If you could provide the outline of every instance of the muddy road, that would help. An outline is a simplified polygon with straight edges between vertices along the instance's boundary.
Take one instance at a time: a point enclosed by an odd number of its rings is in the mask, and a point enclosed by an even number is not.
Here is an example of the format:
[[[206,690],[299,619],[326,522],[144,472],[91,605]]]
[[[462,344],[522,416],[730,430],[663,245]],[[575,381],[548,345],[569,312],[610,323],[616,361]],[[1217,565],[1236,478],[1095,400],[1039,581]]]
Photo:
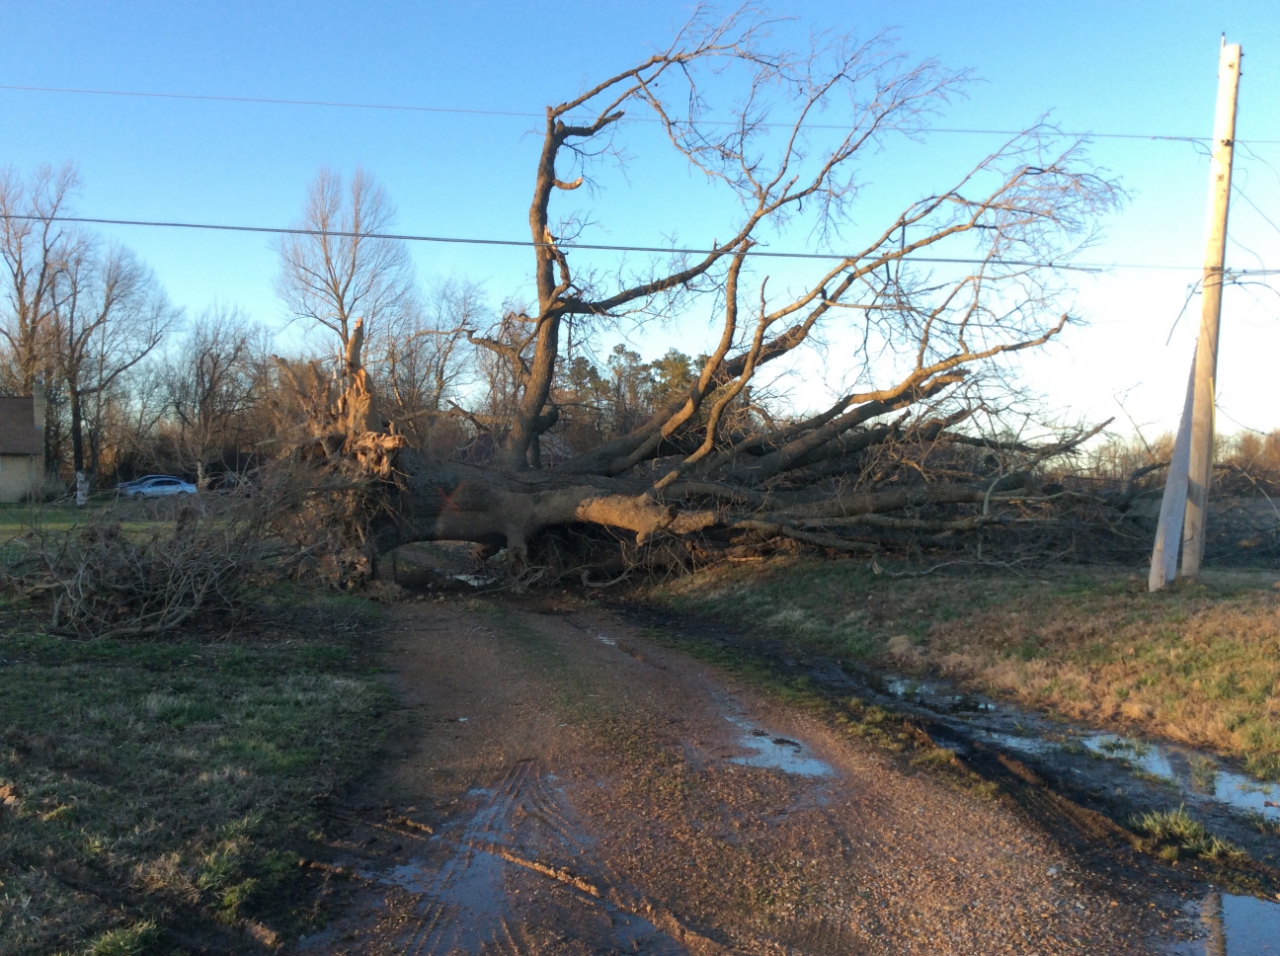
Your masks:
[[[1199,918],[1177,895],[1127,869],[1075,854],[1015,806],[836,732],[826,722],[682,655],[653,645],[616,615],[565,598],[563,605],[456,597],[392,608],[384,662],[406,708],[394,735],[398,756],[339,810],[313,865],[330,872],[335,919],[325,931],[298,942],[299,952],[436,956],[451,954],[741,953],[746,954],[1086,954],[1204,952]]]

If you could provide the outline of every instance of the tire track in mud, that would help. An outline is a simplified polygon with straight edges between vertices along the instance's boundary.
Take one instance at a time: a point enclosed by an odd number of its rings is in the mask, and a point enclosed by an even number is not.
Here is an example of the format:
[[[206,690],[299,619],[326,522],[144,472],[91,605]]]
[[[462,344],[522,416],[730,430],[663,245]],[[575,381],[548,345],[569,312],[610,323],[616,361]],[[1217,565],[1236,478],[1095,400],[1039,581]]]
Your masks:
[[[308,950],[348,956],[588,956],[605,953],[851,956],[855,954],[1107,954],[1147,951],[1135,937],[1132,907],[1112,911],[1111,885],[1068,866],[1051,845],[1001,808],[963,796],[833,736],[776,703],[763,702],[643,638],[604,612],[579,609],[545,616],[510,607],[500,613],[469,608],[432,610],[394,659],[402,695],[416,708],[414,751],[367,790],[360,816],[334,846],[346,860],[361,860],[341,917]],[[806,773],[811,758],[829,764],[830,772]]]
[[[483,847],[478,855],[476,844],[479,838],[489,836],[487,843],[497,842],[502,834],[493,824],[510,816],[523,777],[527,776],[529,763],[523,762],[512,767],[496,787],[494,798],[475,813],[464,828],[457,850],[438,871],[422,894],[417,925],[397,942],[406,956],[432,956],[454,949],[466,944],[492,945],[501,952],[520,954],[520,947],[515,944],[503,912],[502,875],[491,854]],[[458,917],[464,915],[479,919],[467,928]],[[471,939],[458,938],[469,934]]]
[[[531,920],[526,907],[516,898],[523,886],[542,884],[558,895],[554,908],[587,906],[599,910],[610,951],[645,953],[664,956],[687,953],[691,949],[677,941],[680,937],[698,953],[712,952],[697,936],[639,896],[619,890],[619,876],[606,863],[591,857],[584,840],[547,792],[543,777],[534,761],[519,761],[493,787],[471,790],[473,796],[487,797],[462,827],[455,850],[419,892],[403,866],[379,880],[397,884],[419,896],[414,917],[393,944],[405,956],[445,956],[452,953],[501,953],[505,956],[526,956],[546,949],[523,928]],[[567,858],[568,864],[546,862]]]

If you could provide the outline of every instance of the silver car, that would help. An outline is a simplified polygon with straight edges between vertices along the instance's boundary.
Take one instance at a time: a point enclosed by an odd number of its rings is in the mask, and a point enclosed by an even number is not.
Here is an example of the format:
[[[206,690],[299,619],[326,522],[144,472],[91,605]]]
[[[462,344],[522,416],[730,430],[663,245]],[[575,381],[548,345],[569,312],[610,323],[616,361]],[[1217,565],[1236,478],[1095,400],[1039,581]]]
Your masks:
[[[120,495],[138,499],[156,497],[193,495],[198,492],[197,486],[172,476],[151,475],[134,481],[119,484],[117,490]]]

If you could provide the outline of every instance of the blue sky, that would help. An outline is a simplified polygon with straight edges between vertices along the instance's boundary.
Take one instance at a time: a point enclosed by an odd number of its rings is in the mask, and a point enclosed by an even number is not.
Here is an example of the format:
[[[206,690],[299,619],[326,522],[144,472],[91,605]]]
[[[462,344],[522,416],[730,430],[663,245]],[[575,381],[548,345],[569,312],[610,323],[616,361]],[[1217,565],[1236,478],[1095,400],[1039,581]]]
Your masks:
[[[74,2],[0,2],[6,39],[0,84],[350,101],[534,112],[661,46],[688,14],[688,4],[671,2],[452,3]],[[278,225],[297,219],[307,183],[323,163],[345,170],[362,163],[390,192],[406,233],[526,239],[527,209],[538,142],[529,118],[139,99],[0,90],[0,161],[26,170],[41,162],[75,161],[85,182],[76,206],[84,215]],[[980,79],[937,125],[969,128],[1021,128],[1045,113],[1067,130],[1203,135],[1211,132],[1219,35],[1245,46],[1238,138],[1280,140],[1280,1],[1112,3],[778,2],[770,10],[819,26],[870,34],[891,27],[905,53],[972,70]],[[1094,158],[1121,178],[1132,196],[1089,261],[1182,265],[1190,271],[1124,269],[1078,280],[1074,307],[1091,325],[1071,331],[1063,346],[1025,363],[1024,375],[1066,417],[1131,416],[1152,433],[1170,427],[1181,404],[1199,300],[1164,345],[1203,254],[1207,160],[1188,144],[1102,139],[1091,148]],[[263,237],[121,228],[107,233],[132,247],[154,268],[175,302],[193,312],[216,300],[238,303],[271,324],[283,318],[271,287],[277,266],[271,241]],[[627,177],[602,170],[598,242],[652,244],[669,234],[700,243],[726,232],[716,199],[639,136]],[[1221,363],[1222,427],[1280,428],[1280,404],[1274,400],[1274,356],[1280,353],[1280,294],[1253,287],[1227,291]],[[977,158],[994,143],[989,137],[938,134],[922,146],[870,162],[868,198],[858,215],[873,225],[902,198],[938,186],[955,164]],[[483,282],[493,300],[526,293],[527,252],[426,245],[412,250],[423,279],[457,275]],[[1233,207],[1230,265],[1280,267],[1280,230],[1238,198]],[[1237,154],[1237,183],[1274,223],[1280,223],[1280,145]],[[631,337],[641,352],[656,355],[673,343],[690,349],[706,330],[676,325]]]

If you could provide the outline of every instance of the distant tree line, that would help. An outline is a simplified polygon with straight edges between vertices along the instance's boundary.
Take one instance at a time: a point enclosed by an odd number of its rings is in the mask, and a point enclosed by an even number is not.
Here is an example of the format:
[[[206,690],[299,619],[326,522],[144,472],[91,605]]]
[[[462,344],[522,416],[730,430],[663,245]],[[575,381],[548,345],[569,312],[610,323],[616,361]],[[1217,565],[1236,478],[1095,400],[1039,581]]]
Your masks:
[[[355,319],[363,319],[365,365],[379,385],[380,414],[395,422],[412,447],[431,456],[481,461],[493,456],[518,393],[519,309],[495,311],[473,284],[447,281],[425,295],[399,242],[324,234],[385,232],[394,218],[390,201],[368,174],[358,170],[350,180],[323,169],[308,191],[302,224],[317,234],[287,237],[280,245],[279,295],[291,317],[326,336],[301,337],[310,346],[297,354],[280,355],[266,326],[237,306],[216,302],[192,316],[171,304],[159,280],[130,250],[62,220],[81,181],[70,166],[0,173],[0,256],[5,266],[0,331],[0,391],[30,396],[39,380],[45,387],[46,495],[62,494],[81,470],[99,487],[152,471],[185,475],[205,488],[240,479],[260,461],[273,457],[281,406],[297,400],[281,388],[280,363],[315,367],[322,376],[331,375],[353,335]],[[674,349],[653,362],[620,344],[599,361],[595,342],[581,342],[558,367],[553,396],[564,416],[542,453],[549,461],[577,454],[630,431],[691,385],[696,360]]]
[[[804,548],[832,553],[966,556],[979,564],[1132,557],[1149,549],[1150,500],[1158,495],[1170,442],[1097,438],[1106,425],[1051,422],[1011,371],[1010,358],[1054,343],[1073,320],[1058,265],[1089,244],[1124,196],[1117,182],[1091,163],[1081,141],[1038,122],[943,183],[929,183],[878,225],[853,216],[866,184],[858,163],[893,134],[913,132],[963,88],[967,76],[902,58],[885,40],[816,33],[789,48],[753,5],[723,18],[700,7],[667,48],[548,109],[529,207],[531,271],[511,277],[528,291],[494,307],[478,286],[457,279],[425,290],[394,230],[394,206],[370,175],[322,170],[309,187],[297,227],[279,241],[277,292],[296,344],[286,354],[255,318],[224,302],[188,316],[171,306],[154,276],[128,251],[64,221],[79,180],[73,168],[0,175],[1,256],[0,387],[22,395],[44,381],[50,494],[82,472],[101,485],[148,470],[184,473],[209,488],[251,473],[280,473],[297,550],[345,585],[376,573],[378,556],[412,541],[467,540],[497,554],[516,580],[618,581],[635,569],[667,573],[741,549]],[[569,240],[597,218],[589,184],[602,156],[623,157],[627,109],[658,120],[672,154],[733,202],[708,247],[596,266]],[[709,324],[706,353],[643,356],[614,337],[699,317]],[[1274,493],[1256,473],[1275,464],[1280,435],[1224,440],[1221,459],[1240,489]],[[828,348],[839,350],[825,407],[794,408],[772,386]],[[759,253],[786,230],[808,230],[820,255],[773,282]],[[710,115],[702,91],[735,92],[730,123]],[[1280,550],[1280,527],[1248,549]]]

